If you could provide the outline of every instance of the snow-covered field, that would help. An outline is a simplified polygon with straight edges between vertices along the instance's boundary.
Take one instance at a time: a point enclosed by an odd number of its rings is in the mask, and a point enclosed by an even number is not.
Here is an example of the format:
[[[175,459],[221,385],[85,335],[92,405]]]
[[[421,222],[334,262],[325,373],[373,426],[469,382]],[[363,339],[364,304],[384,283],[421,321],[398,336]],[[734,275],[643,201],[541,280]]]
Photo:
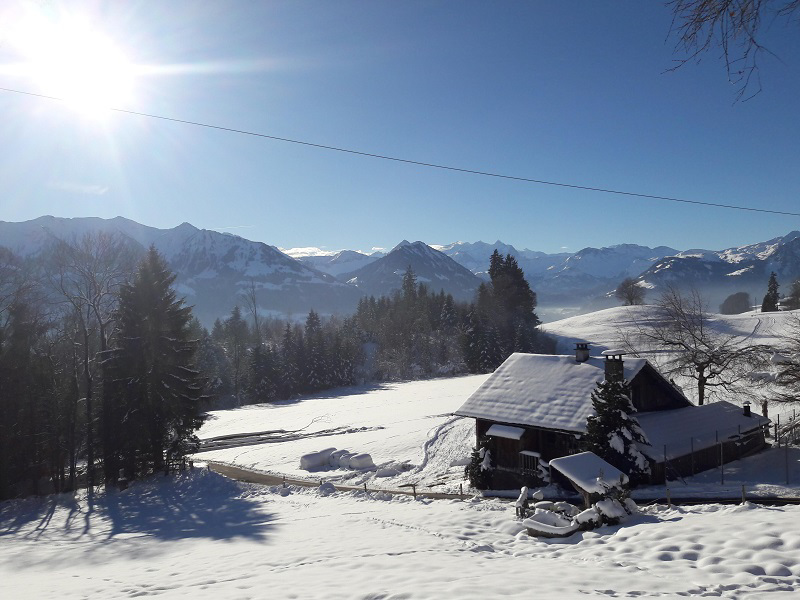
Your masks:
[[[97,495],[92,506],[84,494],[0,503],[0,595],[4,598],[127,598],[140,597],[239,598],[517,598],[658,597],[790,598],[800,590],[800,507],[781,508],[709,505],[689,508],[646,507],[623,526],[609,526],[556,541],[530,538],[514,516],[513,505],[497,500],[429,500],[355,492],[322,495],[315,488],[270,488],[234,482],[200,469],[189,474],[137,483],[124,492]]]
[[[198,435],[204,439],[230,434],[282,430],[288,433],[265,435],[266,440],[278,440],[290,437],[291,441],[274,441],[197,454],[196,459],[228,463],[270,473],[359,485],[392,489],[411,483],[441,491],[458,491],[458,485],[463,482],[464,467],[474,444],[474,421],[451,415],[486,378],[487,374],[454,378],[350,388],[284,403],[243,407],[237,410],[213,411]],[[310,472],[300,468],[300,457],[326,448],[370,454],[378,470],[360,471],[331,467]]]
[[[267,487],[238,483],[201,469],[183,475],[140,482],[123,492],[98,492],[91,504],[85,494],[0,502],[0,598],[122,598],[146,596],[209,598],[457,598],[540,597],[544,598],[712,596],[730,598],[787,598],[800,591],[800,507],[723,506],[713,504],[684,509],[652,504],[622,526],[605,527],[559,540],[531,539],[514,516],[514,505],[499,499],[433,500],[375,491],[415,483],[422,492],[457,491],[464,483],[463,468],[474,441],[474,421],[450,416],[485,379],[486,375],[345,389],[282,403],[214,412],[199,433],[203,439],[254,433],[255,438],[222,440],[233,447],[196,454],[195,461],[212,460],[291,477],[366,485],[370,491],[325,493],[321,488]],[[726,466],[724,487],[718,469],[670,485],[672,495],[740,496],[742,484],[748,493],[800,495],[800,449],[775,449]],[[562,337],[563,352],[572,352],[571,339],[609,340],[623,310],[613,309],[547,326]],[[329,466],[311,471],[301,468],[300,457],[327,448],[370,454],[376,467],[365,471]],[[761,316],[728,318],[720,326],[736,328],[746,335],[775,338],[783,329],[783,314],[766,323]],[[663,487],[637,491],[638,497],[657,497],[667,492]]]

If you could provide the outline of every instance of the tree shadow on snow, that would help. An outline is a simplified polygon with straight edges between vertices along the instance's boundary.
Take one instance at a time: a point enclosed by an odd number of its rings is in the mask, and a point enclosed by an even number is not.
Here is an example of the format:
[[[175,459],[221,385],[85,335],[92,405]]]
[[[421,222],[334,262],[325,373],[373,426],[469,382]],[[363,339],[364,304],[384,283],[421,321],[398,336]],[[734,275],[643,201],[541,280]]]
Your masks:
[[[156,476],[143,482],[135,482],[128,490],[97,493],[90,505],[87,499],[65,494],[0,503],[0,538],[21,534],[36,539],[49,528],[57,527],[69,532],[73,531],[77,516],[83,515],[86,522],[82,534],[96,535],[100,530],[109,542],[119,535],[144,535],[163,540],[174,540],[190,538],[208,538],[218,540],[228,540],[234,538],[247,538],[258,541],[267,541],[267,535],[272,526],[273,516],[264,510],[265,503],[244,496],[245,488],[239,484],[218,474],[199,470],[167,478]],[[53,518],[59,508],[68,511],[63,517]]]
[[[265,541],[273,517],[263,510],[263,503],[242,496],[243,488],[236,482],[217,474],[203,471],[175,476],[173,482],[160,485],[157,477],[137,485],[123,492],[107,494],[96,509],[110,519],[112,527],[108,535],[109,539],[121,534],[145,534],[165,540],[193,538],[208,538],[221,540],[239,537]]]

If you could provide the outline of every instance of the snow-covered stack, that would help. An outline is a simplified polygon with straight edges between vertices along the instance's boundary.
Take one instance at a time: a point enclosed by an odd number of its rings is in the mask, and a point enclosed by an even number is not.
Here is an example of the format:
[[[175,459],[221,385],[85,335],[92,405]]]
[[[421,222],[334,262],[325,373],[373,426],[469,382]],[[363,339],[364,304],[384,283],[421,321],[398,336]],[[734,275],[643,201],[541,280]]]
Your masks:
[[[330,467],[337,468],[359,470],[370,470],[376,468],[370,454],[362,453],[352,453],[347,450],[338,450],[335,448],[328,448],[324,450],[303,455],[300,460],[300,468],[308,471],[312,471]]]

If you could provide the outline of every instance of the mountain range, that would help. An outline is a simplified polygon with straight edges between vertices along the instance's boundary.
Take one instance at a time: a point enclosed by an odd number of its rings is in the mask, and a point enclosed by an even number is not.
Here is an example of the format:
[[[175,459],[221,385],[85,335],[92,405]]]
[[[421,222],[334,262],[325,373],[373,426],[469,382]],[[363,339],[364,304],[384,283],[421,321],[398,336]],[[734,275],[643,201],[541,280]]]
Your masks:
[[[697,289],[704,294],[712,311],[728,294],[744,290],[759,299],[764,294],[769,273],[774,270],[783,284],[800,277],[800,231],[760,243],[717,251],[699,249],[682,251],[662,246],[653,248],[632,244],[583,249],[574,253],[546,253],[526,249],[520,250],[502,242],[460,242],[439,246],[403,241],[387,253],[366,254],[352,250],[325,252],[310,248],[280,251],[275,247],[227,233],[199,229],[186,222],[172,229],[157,229],[123,218],[59,218],[47,216],[21,223],[0,222],[0,244],[23,256],[35,256],[54,238],[73,240],[93,231],[121,234],[140,252],[152,244],[164,255],[177,277],[175,287],[194,308],[194,312],[206,326],[229,313],[246,289],[254,285],[261,311],[276,316],[301,319],[312,308],[324,315],[351,313],[363,295],[385,295],[400,287],[405,270],[411,265],[419,282],[425,282],[434,293],[442,289],[460,300],[471,300],[480,282],[488,279],[489,256],[495,250],[515,257],[539,299],[538,316],[546,321],[616,305],[612,292],[624,277],[634,277],[652,299],[667,285]]]

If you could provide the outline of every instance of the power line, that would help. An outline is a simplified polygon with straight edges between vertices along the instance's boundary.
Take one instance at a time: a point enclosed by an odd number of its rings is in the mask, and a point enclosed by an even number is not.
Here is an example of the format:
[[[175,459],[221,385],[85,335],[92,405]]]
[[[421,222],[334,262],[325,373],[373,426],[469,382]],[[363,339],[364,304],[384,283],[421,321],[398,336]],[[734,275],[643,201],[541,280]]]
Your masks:
[[[558,187],[647,199],[721,208],[780,215],[800,217],[800,213],[685,199],[673,197],[617,190],[530,178],[470,169],[402,158],[316,143],[205,123],[117,108],[108,108],[110,111],[183,124],[295,144],[315,148],[431,168],[494,178]],[[62,98],[1,87],[2,91],[51,100],[64,101]]]

